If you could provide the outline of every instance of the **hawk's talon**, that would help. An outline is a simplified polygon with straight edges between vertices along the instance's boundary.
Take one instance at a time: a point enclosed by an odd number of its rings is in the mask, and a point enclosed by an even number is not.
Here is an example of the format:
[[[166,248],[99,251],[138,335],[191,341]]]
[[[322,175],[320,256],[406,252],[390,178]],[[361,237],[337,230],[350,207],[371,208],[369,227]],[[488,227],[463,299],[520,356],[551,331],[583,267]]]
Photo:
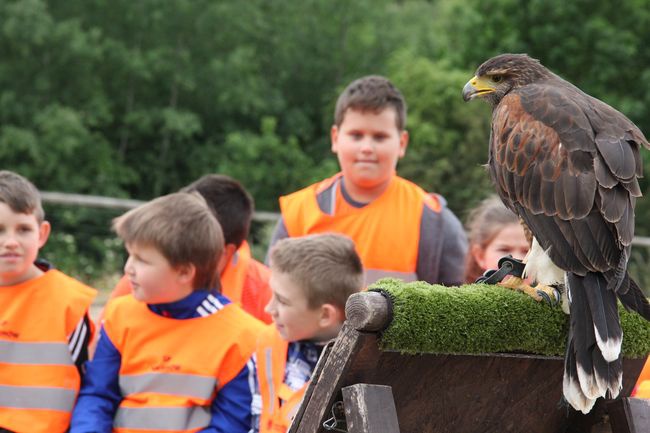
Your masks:
[[[541,297],[544,302],[551,306],[555,306],[559,303],[560,295],[559,291],[557,289],[553,289],[554,291],[553,295],[550,295],[546,292],[541,290],[537,290],[537,294]]]
[[[561,300],[561,292],[556,287],[552,286],[536,286],[536,292],[539,298],[538,300],[543,301],[551,306],[555,306],[559,304]]]

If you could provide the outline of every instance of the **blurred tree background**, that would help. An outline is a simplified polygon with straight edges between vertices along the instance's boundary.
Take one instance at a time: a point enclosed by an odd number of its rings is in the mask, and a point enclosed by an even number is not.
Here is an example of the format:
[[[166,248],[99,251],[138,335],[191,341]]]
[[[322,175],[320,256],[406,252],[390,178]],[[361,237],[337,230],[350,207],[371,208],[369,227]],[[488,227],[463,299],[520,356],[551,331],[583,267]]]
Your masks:
[[[146,199],[176,190],[205,173],[220,172],[235,176],[253,193],[259,210],[277,210],[277,197],[337,171],[337,165],[328,143],[336,95],[352,80],[366,74],[386,74],[404,93],[409,105],[410,148],[398,167],[401,174],[429,190],[441,193],[460,218],[492,189],[482,164],[486,161],[490,116],[486,103],[463,104],[459,92],[481,62],[501,52],[526,52],[585,91],[617,107],[650,135],[650,51],[642,47],[650,46],[650,1],[560,0],[252,0],[3,0],[0,4],[0,165],[29,177],[42,190]],[[76,274],[91,275],[118,266],[121,259],[105,252],[119,249],[106,230],[114,213],[92,209],[66,209],[53,206],[47,209],[54,224],[55,236],[45,252],[63,268]],[[637,211],[637,234],[650,236],[650,199],[640,199]],[[646,172],[650,172],[650,152],[644,152]],[[649,186],[646,179],[641,185],[647,197]]]

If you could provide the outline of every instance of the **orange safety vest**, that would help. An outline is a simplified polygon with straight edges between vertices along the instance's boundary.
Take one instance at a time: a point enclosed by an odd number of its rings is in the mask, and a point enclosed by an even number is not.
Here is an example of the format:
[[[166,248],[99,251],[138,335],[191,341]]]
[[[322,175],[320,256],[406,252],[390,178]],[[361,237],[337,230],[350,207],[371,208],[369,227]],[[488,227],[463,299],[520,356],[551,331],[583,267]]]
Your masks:
[[[0,288],[0,427],[16,432],[47,433],[64,432],[68,429],[72,412],[80,386],[80,377],[68,347],[69,339],[77,326],[87,312],[96,294],[95,290],[56,270],[49,270],[40,276],[17,285]],[[92,324],[89,330],[93,334]]]
[[[297,237],[309,234],[331,232],[338,232],[351,237],[354,242],[365,269],[367,285],[383,277],[393,277],[412,282],[418,278],[416,272],[422,213],[425,205],[438,213],[441,208],[440,202],[413,183],[395,175],[382,195],[370,203],[360,208],[352,206],[343,198],[341,192],[337,189],[334,215],[329,215],[321,210],[317,201],[317,195],[337,182],[335,188],[339,189],[342,173],[291,194],[280,198],[280,205],[285,226],[290,237]]]
[[[650,399],[650,358],[648,358],[640,374],[637,382],[631,394],[631,397]]]
[[[262,399],[262,410],[260,418],[259,433],[285,433],[288,429],[303,398],[308,382],[299,390],[293,391],[284,381],[288,349],[288,342],[282,339],[274,325],[268,325],[260,336],[256,352],[258,382]]]
[[[210,316],[180,320],[163,317],[150,311],[146,304],[138,301],[130,294],[114,300],[107,307],[104,328],[109,338],[121,355],[121,364],[119,374],[119,385],[123,399],[119,406],[114,419],[114,433],[134,433],[156,431],[183,432],[196,432],[208,426],[211,420],[211,403],[220,389],[234,378],[242,370],[253,354],[257,337],[263,326],[258,320],[244,312],[236,304],[229,304]]]
[[[271,291],[268,283],[270,278],[270,270],[253,258],[251,254],[249,244],[244,241],[220,276],[222,287],[222,294],[232,301],[238,304],[250,314],[266,323],[272,323],[272,318],[263,311],[271,296]],[[127,277],[123,275],[109,296],[109,300],[131,293],[132,287]]]
[[[245,240],[240,247],[235,253],[230,262],[221,274],[222,293],[232,301],[238,303],[246,311],[250,314],[266,323],[272,323],[271,316],[264,312],[264,308],[271,298],[271,290],[269,284],[270,274],[270,270],[252,257],[249,245]]]
[[[222,288],[222,294],[232,301],[237,302],[241,301],[243,287],[246,276],[246,272],[248,265],[251,260],[251,255],[250,248],[246,240],[234,254],[231,260],[223,271],[220,277]]]

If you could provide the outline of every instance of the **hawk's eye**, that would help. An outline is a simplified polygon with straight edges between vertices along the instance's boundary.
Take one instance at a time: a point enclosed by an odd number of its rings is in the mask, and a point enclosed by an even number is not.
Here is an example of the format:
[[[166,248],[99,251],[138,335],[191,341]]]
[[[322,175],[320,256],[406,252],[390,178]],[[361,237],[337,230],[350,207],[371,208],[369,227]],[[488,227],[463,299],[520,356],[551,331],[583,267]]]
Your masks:
[[[502,81],[503,77],[500,75],[493,75],[491,78],[494,83],[498,83]]]

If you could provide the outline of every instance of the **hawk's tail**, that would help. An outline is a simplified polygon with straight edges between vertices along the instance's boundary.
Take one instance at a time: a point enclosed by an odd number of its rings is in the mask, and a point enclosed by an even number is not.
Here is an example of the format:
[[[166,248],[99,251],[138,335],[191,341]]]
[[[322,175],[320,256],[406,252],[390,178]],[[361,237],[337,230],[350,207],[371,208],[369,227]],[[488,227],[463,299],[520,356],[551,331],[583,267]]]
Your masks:
[[[565,362],[564,385],[564,395],[568,402],[575,408],[586,414],[590,411],[596,399],[607,395],[611,398],[618,396],[622,383],[622,368],[620,356],[622,337],[622,332],[618,315],[616,296],[614,292],[607,289],[607,281],[601,273],[589,273],[583,277],[568,272],[567,284],[571,301],[570,329]]]
[[[619,298],[626,309],[635,311],[636,312],[650,322],[650,302],[634,280],[626,273],[624,278],[617,292]]]

